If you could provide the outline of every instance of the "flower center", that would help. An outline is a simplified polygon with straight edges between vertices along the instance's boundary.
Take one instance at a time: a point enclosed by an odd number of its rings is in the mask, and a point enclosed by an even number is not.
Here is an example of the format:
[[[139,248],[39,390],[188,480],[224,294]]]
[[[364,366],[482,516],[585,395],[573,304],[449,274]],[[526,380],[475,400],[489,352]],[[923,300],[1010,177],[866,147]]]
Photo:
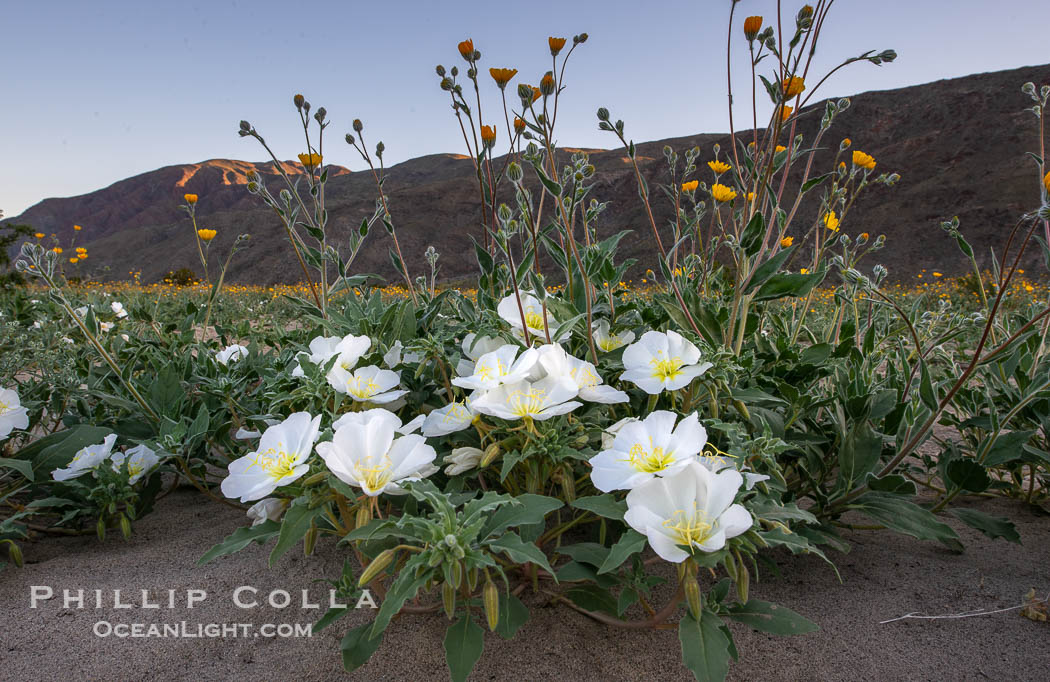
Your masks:
[[[674,463],[673,451],[665,451],[661,446],[653,447],[650,440],[650,448],[646,449],[641,443],[635,443],[628,452],[630,464],[639,472],[654,473],[664,470]]]
[[[623,344],[618,337],[609,337],[602,339],[598,342],[598,346],[605,352],[610,352],[622,346]]]
[[[143,473],[144,468],[141,463],[137,463],[129,461],[127,465],[128,470],[129,478],[132,478]]]
[[[282,449],[269,448],[269,449],[256,455],[254,462],[273,479],[280,480],[291,475],[295,467],[296,453],[290,453]],[[283,446],[279,444],[279,448]]]
[[[375,395],[380,388],[372,378],[361,378],[352,378],[348,380],[347,391],[351,396],[360,400],[365,400]]]
[[[517,417],[524,417],[537,414],[544,408],[545,402],[545,391],[536,389],[532,389],[526,392],[524,391],[516,391],[507,397],[507,403],[511,406],[511,410]]]
[[[2,401],[0,401],[0,415],[4,414],[8,412],[10,408],[10,405]]]
[[[682,374],[681,368],[682,362],[681,357],[664,358],[661,352],[660,357],[650,360],[650,364],[653,369],[653,377],[664,381],[673,380]]]
[[[471,416],[469,412],[462,403],[454,402],[450,404],[449,409],[444,416],[442,420],[443,423],[457,423],[467,419]]]
[[[392,462],[388,455],[384,455],[382,462],[370,467],[371,459],[367,459],[363,462],[355,464],[355,474],[362,487],[368,491],[375,492],[381,491],[385,487],[392,477],[393,473],[392,468]]]
[[[663,522],[664,527],[668,529],[678,545],[691,547],[703,543],[711,533],[714,524],[708,522],[704,512],[696,508],[694,502],[692,510],[676,510],[671,517]]]
[[[570,375],[577,384],[578,388],[585,388],[597,386],[601,383],[600,379],[589,367],[583,366],[581,367],[576,367],[570,370]]]
[[[527,326],[532,329],[544,329],[544,325],[545,321],[543,315],[534,308],[530,307],[525,311],[525,321]]]

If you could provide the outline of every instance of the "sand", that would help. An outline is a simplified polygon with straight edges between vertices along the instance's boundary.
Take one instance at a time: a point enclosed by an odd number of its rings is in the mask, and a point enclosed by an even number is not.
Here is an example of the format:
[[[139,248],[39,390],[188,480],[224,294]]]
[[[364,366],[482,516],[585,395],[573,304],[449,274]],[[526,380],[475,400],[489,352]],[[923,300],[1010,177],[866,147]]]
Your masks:
[[[329,541],[319,542],[316,555],[307,559],[298,548],[282,558],[272,570],[267,567],[268,547],[254,546],[201,567],[194,565],[203,552],[244,523],[244,515],[183,488],[160,501],[154,513],[139,522],[130,542],[115,536],[100,544],[94,537],[50,537],[23,546],[28,564],[21,571],[9,566],[0,578],[0,680],[96,679],[101,680],[189,679],[199,680],[326,679],[345,677],[337,644],[347,628],[372,618],[368,609],[356,611],[314,637],[140,638],[99,637],[92,633],[98,623],[187,623],[191,631],[206,623],[311,623],[321,612],[301,608],[301,590],[308,589],[311,603],[327,599],[327,586],[313,581],[338,574],[345,552]],[[990,540],[947,517],[968,546],[963,554],[884,531],[851,533],[852,552],[833,555],[844,582],[819,558],[772,553],[780,569],[779,576],[768,574],[752,586],[752,596],[786,605],[820,624],[820,632],[794,637],[774,637],[733,626],[742,660],[731,667],[731,680],[1050,680],[1050,624],[1027,620],[1016,610],[977,618],[880,622],[910,612],[941,614],[1016,606],[1031,587],[1043,596],[1050,591],[1050,520],[1013,500],[979,500],[975,507],[1014,519],[1025,545]],[[512,642],[487,633],[486,650],[471,680],[692,680],[681,662],[676,631],[625,631],[598,624],[562,606],[549,607],[527,593],[522,596],[533,615]],[[446,624],[442,615],[400,617],[391,626],[379,651],[352,677],[375,680],[447,680],[442,643]],[[256,587],[260,608],[242,609],[233,605],[232,592],[241,585]],[[162,609],[114,609],[113,590],[121,589],[121,601],[140,603],[143,588]],[[294,601],[280,611],[264,603],[272,589],[287,589]],[[63,607],[63,590],[85,589],[85,608]],[[29,608],[33,586],[50,586],[57,596]],[[185,603],[187,589],[207,590],[207,598],[190,610]],[[103,590],[103,609],[93,609],[95,589]],[[168,609],[168,590],[175,590],[176,608]]]

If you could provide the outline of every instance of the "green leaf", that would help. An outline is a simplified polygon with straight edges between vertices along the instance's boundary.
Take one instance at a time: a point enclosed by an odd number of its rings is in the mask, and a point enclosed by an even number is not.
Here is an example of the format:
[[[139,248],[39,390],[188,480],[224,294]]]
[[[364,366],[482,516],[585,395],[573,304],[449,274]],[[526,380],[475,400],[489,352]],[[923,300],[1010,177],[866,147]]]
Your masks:
[[[959,551],[962,547],[954,530],[938,520],[932,512],[896,496],[887,493],[869,492],[857,499],[851,507],[890,529],[919,539],[939,541]]]
[[[273,566],[279,558],[295,545],[306,534],[315,518],[323,512],[324,504],[311,509],[304,504],[293,504],[286,512],[281,523],[279,539],[269,557],[269,567]]]
[[[983,459],[983,464],[987,467],[995,467],[1021,458],[1023,445],[1038,431],[1034,430],[1023,430],[999,434]]]
[[[474,622],[466,613],[461,619],[447,629],[444,641],[444,648],[452,682],[463,682],[469,675],[480,658],[483,650],[484,630]]]
[[[775,255],[761,264],[756,268],[744,289],[745,293],[749,293],[766,282],[771,277],[780,270],[783,264],[794,251],[797,247],[793,246],[781,250]]]
[[[373,624],[366,623],[347,632],[340,644],[344,669],[348,672],[352,672],[367,662],[383,641],[383,631],[370,638],[369,632]]]
[[[589,564],[597,568],[603,564],[611,550],[603,545],[593,542],[586,542],[567,545],[558,548],[558,553],[568,556],[579,562]]]
[[[960,520],[975,529],[992,539],[1001,538],[1017,544],[1021,544],[1021,538],[1013,522],[1006,518],[992,515],[974,509],[960,508],[954,508],[949,511]]]
[[[311,629],[311,633],[315,634],[321,631],[347,614],[352,610],[348,607],[338,606],[340,607],[332,607],[328,608],[323,616],[314,623]]]
[[[610,552],[599,568],[597,574],[602,574],[610,572],[618,568],[628,557],[641,551],[646,545],[646,536],[639,533],[632,529],[628,529],[616,544],[612,547]]]
[[[606,493],[601,495],[581,497],[572,502],[571,506],[578,509],[589,511],[601,517],[619,521],[623,521],[627,506],[625,500],[618,500],[611,494]]]
[[[268,520],[263,523],[255,526],[239,528],[209,550],[197,561],[197,565],[203,565],[219,557],[235,553],[246,547],[253,542],[261,544],[278,535],[281,529],[281,525],[272,520]]]
[[[530,614],[526,606],[514,594],[500,594],[499,620],[496,631],[501,637],[508,640],[512,639],[520,628],[528,619]]]
[[[953,486],[969,492],[980,493],[987,489],[991,484],[991,480],[984,467],[972,459],[966,458],[950,460],[945,469],[946,477]]]
[[[505,553],[514,561],[518,563],[533,563],[543,568],[553,576],[554,572],[549,565],[547,558],[539,547],[530,542],[524,542],[515,532],[508,532],[501,537],[488,543],[490,549]]]
[[[617,615],[618,601],[609,591],[596,585],[585,585],[577,587],[573,587],[563,594],[579,607],[589,611],[603,612],[612,615]]]
[[[724,680],[728,672],[730,656],[730,642],[721,629],[721,619],[704,609],[698,622],[688,611],[679,622],[679,639],[681,644],[683,664],[691,671],[698,682],[704,682]]]
[[[562,501],[552,497],[533,494],[524,494],[514,498],[512,503],[504,505],[494,512],[478,537],[483,539],[500,533],[509,527],[539,523],[551,512],[565,506]]]
[[[729,617],[759,631],[779,635],[789,635],[802,634],[819,630],[818,626],[804,617],[788,608],[776,604],[758,600],[751,599],[746,603],[729,606]]]
[[[402,567],[383,600],[375,619],[371,624],[369,637],[376,638],[384,631],[393,617],[403,606],[407,600],[414,597],[433,574],[433,570],[423,570],[417,575],[417,569],[424,564],[418,553]]]
[[[851,490],[857,482],[862,480],[878,466],[880,460],[882,448],[882,437],[871,429],[865,421],[857,424],[846,436],[839,451],[839,476],[837,488],[841,490]]]
[[[802,297],[808,295],[810,291],[821,283],[825,277],[827,270],[823,269],[818,272],[810,274],[790,273],[778,273],[771,276],[758,290],[754,297],[754,301],[761,301],[772,300],[787,297]]]
[[[32,466],[30,462],[25,460],[5,458],[0,458],[0,467],[4,467],[14,469],[23,475],[28,481],[32,482],[35,478]]]

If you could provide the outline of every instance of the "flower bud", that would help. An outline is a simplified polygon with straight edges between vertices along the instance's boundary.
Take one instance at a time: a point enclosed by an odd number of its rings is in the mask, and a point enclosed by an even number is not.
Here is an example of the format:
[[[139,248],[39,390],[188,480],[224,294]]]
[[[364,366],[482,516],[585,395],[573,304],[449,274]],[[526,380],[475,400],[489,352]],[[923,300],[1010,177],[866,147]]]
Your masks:
[[[540,91],[543,95],[548,96],[553,95],[556,89],[556,85],[553,72],[548,72],[541,78],[540,85]]]
[[[304,556],[312,556],[319,533],[316,525],[313,523],[307,531],[304,538]]]
[[[127,516],[122,513],[119,518],[119,522],[122,534],[125,539],[126,540],[130,539],[132,531],[131,523]]]
[[[479,468],[484,468],[488,466],[500,456],[500,447],[498,443],[491,443],[486,449],[479,463]]]
[[[744,22],[744,31],[746,39],[750,42],[754,41],[762,27],[763,19],[761,16],[748,16]]]
[[[436,66],[436,72],[438,76],[444,78],[446,73],[445,67],[444,66],[440,64]]]
[[[462,582],[463,574],[462,564],[458,561],[452,564],[450,568],[451,578],[453,587],[459,588]]]
[[[449,582],[444,582],[442,588],[442,600],[445,613],[449,620],[453,618],[455,610],[455,602],[456,600],[455,589]]]
[[[550,50],[552,56],[556,57],[560,52],[566,43],[566,38],[550,37],[548,39],[548,43]]]
[[[97,536],[100,541],[104,541],[106,532],[106,525],[103,518],[101,517],[97,520],[96,528],[96,532]]]
[[[748,601],[750,578],[749,571],[742,557],[736,553],[736,560],[739,565],[737,573],[737,579],[736,583],[737,595],[740,601],[744,603]]]
[[[323,123],[327,113],[325,107],[319,107],[314,115],[315,120],[319,123]]]
[[[245,120],[241,120],[239,124],[240,130],[244,132],[250,132],[251,128],[251,124]]]
[[[560,482],[565,501],[571,504],[576,500],[576,490],[575,481],[571,469],[562,473]]]
[[[355,527],[359,528],[368,524],[372,519],[372,514],[371,505],[367,502],[359,504],[356,515],[355,522]]]
[[[370,583],[383,571],[391,564],[396,554],[396,550],[389,548],[380,553],[365,569],[362,573],[358,581],[358,587],[362,588]]]
[[[479,572],[476,566],[472,566],[467,575],[467,582],[469,590],[473,592],[476,588],[479,576]]]
[[[491,579],[487,579],[486,583],[483,589],[483,601],[486,618],[491,632],[494,631],[498,625],[499,617],[499,591],[495,584]]]
[[[689,610],[693,617],[697,621],[701,620],[702,608],[700,588],[695,576],[686,580],[684,584],[685,595]]]
[[[355,137],[351,134],[347,133],[344,138],[347,144],[352,145],[356,144],[355,143]]]
[[[305,97],[301,94],[296,94],[293,98],[293,102],[297,109],[301,110],[305,103]]]
[[[489,149],[494,146],[496,139],[496,133],[495,128],[484,124],[481,128],[480,135],[484,146]]]

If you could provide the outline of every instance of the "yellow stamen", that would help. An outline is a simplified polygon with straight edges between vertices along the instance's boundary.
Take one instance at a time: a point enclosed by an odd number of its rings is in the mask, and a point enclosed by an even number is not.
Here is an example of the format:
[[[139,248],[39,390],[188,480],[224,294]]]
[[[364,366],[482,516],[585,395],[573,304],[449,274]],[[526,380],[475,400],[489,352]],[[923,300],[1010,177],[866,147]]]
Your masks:
[[[526,392],[524,391],[516,391],[508,396],[507,400],[507,404],[511,406],[511,410],[517,417],[525,417],[541,412],[545,405],[545,391],[537,389],[532,389]]]
[[[665,470],[674,463],[673,451],[665,451],[661,446],[653,447],[651,438],[648,450],[640,443],[635,443],[628,452],[629,457],[628,461],[637,471],[647,473],[654,473]]]
[[[295,461],[297,453],[289,453],[283,449],[283,444],[279,443],[278,449],[270,448],[266,451],[257,453],[252,460],[254,466],[258,466],[262,469],[272,478],[280,480],[293,474],[295,467]]]
[[[669,359],[663,358],[662,352],[659,352],[660,357],[650,360],[650,364],[653,368],[653,377],[665,381],[675,379],[682,374],[681,367],[683,363],[681,358],[677,356]]]
[[[671,518],[664,521],[663,526],[668,529],[678,545],[692,547],[703,543],[709,536],[713,527],[712,523],[707,522],[705,513],[697,508],[694,502],[692,510],[676,510]]]

